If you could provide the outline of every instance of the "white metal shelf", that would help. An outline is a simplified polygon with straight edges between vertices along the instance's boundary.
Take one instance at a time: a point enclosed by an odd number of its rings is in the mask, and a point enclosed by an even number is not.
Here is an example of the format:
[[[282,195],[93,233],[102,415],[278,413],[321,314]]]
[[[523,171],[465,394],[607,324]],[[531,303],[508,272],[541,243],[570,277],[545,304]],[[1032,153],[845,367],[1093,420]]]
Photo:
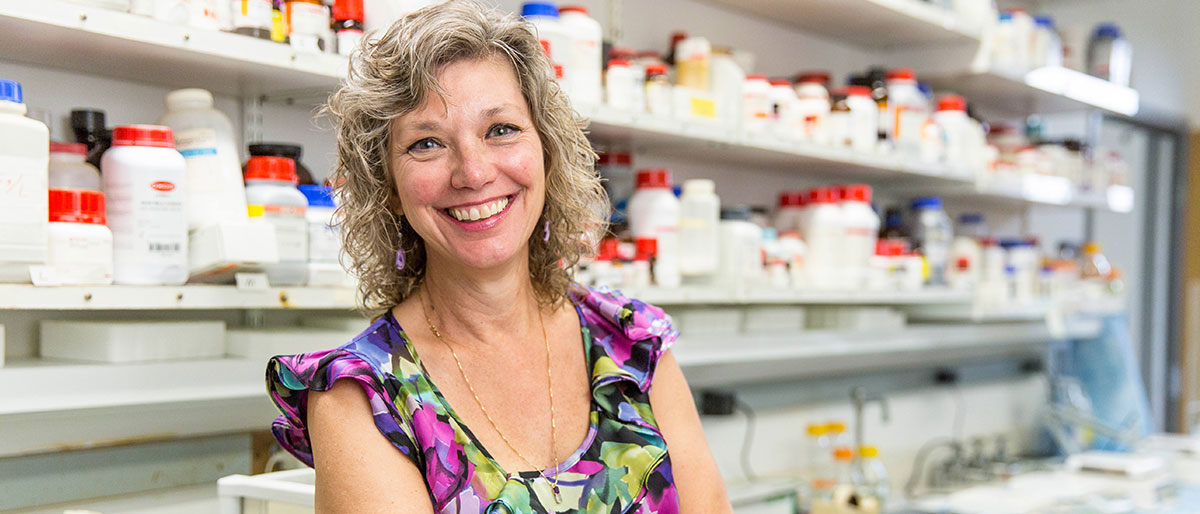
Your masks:
[[[1031,183],[1005,185],[999,184],[979,184],[972,186],[951,186],[940,188],[936,192],[945,197],[963,199],[989,204],[1028,205],[1044,205],[1103,210],[1116,213],[1130,213],[1134,206],[1134,192],[1129,186],[1117,185],[1110,186],[1102,193],[1081,190],[1068,183],[1066,188],[1051,188],[1039,187],[1036,180]],[[1066,180],[1060,177],[1044,177],[1046,178]]]
[[[234,286],[202,285],[172,286],[82,286],[42,287],[14,284],[0,284],[0,311],[8,309],[31,310],[203,310],[270,309],[347,310],[355,307],[356,292],[350,288],[318,287],[271,288],[261,289],[240,289]]]
[[[940,92],[954,92],[965,96],[969,101],[1008,113],[1023,115],[1038,112],[1063,112],[1096,108],[1131,117],[1139,111],[1139,95],[1136,90],[1073,70],[1059,67],[1045,67],[1030,72],[1021,77],[992,72],[921,76]]]
[[[733,291],[712,287],[684,286],[679,288],[667,289],[653,287],[640,290],[629,289],[622,291],[629,296],[651,304],[666,306],[707,305],[900,305],[951,304],[969,304],[974,297],[968,292],[945,289],[931,289],[901,292],[889,291],[826,291],[759,288]]]
[[[162,22],[148,17],[56,0],[40,0],[32,2],[0,2],[0,47],[7,49],[1,58],[132,81],[158,84],[170,87],[201,87],[219,94],[247,96],[317,90],[329,94],[348,71],[347,58],[329,54],[299,51],[287,45],[241,35]]]
[[[935,44],[961,44],[978,43],[980,30],[966,25],[950,11],[919,0],[710,0],[740,11],[753,13],[774,21],[787,24],[799,29],[856,46],[877,49]]]

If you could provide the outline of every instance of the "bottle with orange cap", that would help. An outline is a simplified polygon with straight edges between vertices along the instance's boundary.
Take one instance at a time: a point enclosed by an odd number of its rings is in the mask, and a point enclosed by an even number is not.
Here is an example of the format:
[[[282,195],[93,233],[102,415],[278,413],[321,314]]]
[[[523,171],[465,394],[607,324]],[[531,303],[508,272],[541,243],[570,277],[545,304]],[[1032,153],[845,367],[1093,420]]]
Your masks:
[[[850,512],[858,512],[860,503],[856,487],[860,480],[855,478],[854,461],[854,454],[851,448],[846,446],[838,446],[832,450],[834,477],[830,487],[815,496],[810,510],[811,514],[838,514]]]

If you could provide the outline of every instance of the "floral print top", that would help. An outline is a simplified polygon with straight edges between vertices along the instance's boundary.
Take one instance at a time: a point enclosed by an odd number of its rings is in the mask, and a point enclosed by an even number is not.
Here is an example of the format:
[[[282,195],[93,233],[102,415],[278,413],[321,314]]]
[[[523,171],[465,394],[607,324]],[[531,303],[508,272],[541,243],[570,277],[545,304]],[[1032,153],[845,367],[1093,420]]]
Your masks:
[[[405,454],[423,473],[432,505],[436,513],[605,513],[678,514],[679,508],[667,447],[650,408],[649,393],[657,363],[678,335],[663,310],[607,290],[579,289],[569,294],[580,318],[586,358],[591,371],[592,394],[589,430],[582,445],[559,466],[558,479],[561,502],[556,501],[550,481],[556,470],[507,473],[491,456],[452,409],[428,375],[412,345],[390,311],[352,341],[336,349],[270,359],[267,370],[268,392],[282,413],[271,429],[282,447],[312,467],[312,451],[305,423],[308,390],[325,391],[338,379],[351,378],[366,390],[377,428],[397,450]]]

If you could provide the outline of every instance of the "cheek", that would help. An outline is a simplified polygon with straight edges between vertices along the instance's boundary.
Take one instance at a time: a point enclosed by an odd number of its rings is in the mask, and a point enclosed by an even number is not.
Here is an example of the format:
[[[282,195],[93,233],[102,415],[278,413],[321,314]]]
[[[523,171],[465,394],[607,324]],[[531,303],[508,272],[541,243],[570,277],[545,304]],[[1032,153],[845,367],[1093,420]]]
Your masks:
[[[442,185],[437,178],[437,173],[422,163],[410,162],[399,171],[395,177],[397,192],[406,214],[415,214],[419,208],[432,204],[439,193]]]

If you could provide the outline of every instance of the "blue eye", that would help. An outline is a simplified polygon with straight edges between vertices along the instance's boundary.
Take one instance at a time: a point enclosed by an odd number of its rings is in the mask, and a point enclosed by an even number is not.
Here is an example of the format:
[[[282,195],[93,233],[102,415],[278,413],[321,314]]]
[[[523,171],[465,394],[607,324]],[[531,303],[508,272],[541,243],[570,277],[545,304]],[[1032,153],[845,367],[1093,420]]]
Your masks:
[[[413,152],[417,153],[435,149],[441,146],[434,138],[424,138],[415,142],[407,148],[407,152]]]
[[[489,136],[496,137],[502,137],[517,133],[521,130],[514,125],[508,124],[498,124],[491,127],[489,131]]]

